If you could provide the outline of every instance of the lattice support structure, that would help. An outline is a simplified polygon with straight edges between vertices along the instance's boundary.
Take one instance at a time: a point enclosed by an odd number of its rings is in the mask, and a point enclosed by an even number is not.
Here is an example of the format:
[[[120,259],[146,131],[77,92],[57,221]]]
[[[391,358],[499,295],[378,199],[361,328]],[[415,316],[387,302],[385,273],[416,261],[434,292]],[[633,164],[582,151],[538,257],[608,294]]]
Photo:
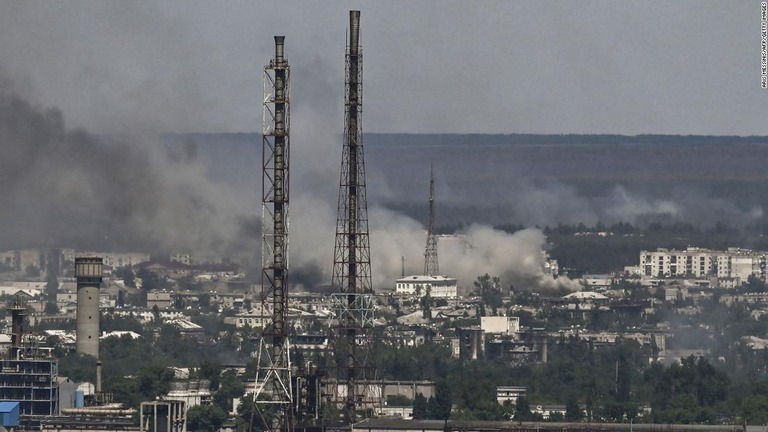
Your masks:
[[[257,362],[257,389],[254,395],[254,403],[261,422],[266,429],[273,431],[289,431],[293,429],[290,347],[286,324],[288,263],[288,229],[290,130],[290,68],[284,56],[284,36],[275,36],[275,57],[264,68],[264,85],[262,143],[263,160],[262,173],[262,280],[261,308],[263,316],[270,316],[269,320],[263,327]]]
[[[362,137],[362,51],[359,46],[359,11],[350,11],[350,36],[345,58],[345,123],[340,182],[332,284],[336,293],[333,297],[336,304],[335,323],[332,336],[335,363],[331,365],[331,380],[336,382],[340,388],[330,393],[329,402],[341,410],[344,423],[351,424],[358,420],[359,415],[368,415],[374,408],[364,395],[369,392],[363,387],[375,381],[376,372],[372,356],[373,293],[371,280],[370,251],[366,194],[365,170]]]
[[[435,233],[435,211],[434,206],[435,202],[434,175],[434,170],[431,166],[430,175],[429,215],[427,235],[425,255],[424,275],[433,276],[439,275],[438,257],[437,250],[437,237]]]

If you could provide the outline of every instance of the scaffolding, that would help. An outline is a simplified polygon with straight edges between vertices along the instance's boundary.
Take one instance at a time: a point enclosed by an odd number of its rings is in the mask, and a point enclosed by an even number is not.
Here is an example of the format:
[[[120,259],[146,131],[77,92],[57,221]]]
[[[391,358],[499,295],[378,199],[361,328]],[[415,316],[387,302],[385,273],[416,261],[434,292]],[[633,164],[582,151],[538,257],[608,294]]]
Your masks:
[[[33,415],[52,416],[60,414],[58,402],[59,397],[58,372],[58,360],[51,358],[43,358],[51,352],[30,347],[21,349],[18,359],[6,359],[0,360],[0,401],[20,401],[20,414],[25,415]]]
[[[40,348],[34,340],[25,340],[23,327],[26,311],[17,297],[11,310],[12,314],[12,329],[11,346],[6,357],[0,361],[0,401],[20,401],[20,414],[31,416],[51,416],[59,414],[59,407],[58,360],[52,357],[52,348]]]

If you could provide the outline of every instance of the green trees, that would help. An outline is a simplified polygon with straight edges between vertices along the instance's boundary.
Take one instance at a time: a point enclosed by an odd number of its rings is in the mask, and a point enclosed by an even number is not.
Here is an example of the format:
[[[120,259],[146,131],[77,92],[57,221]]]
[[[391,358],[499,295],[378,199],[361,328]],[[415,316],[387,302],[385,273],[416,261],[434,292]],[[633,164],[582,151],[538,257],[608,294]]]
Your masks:
[[[422,310],[422,315],[424,319],[431,320],[432,318],[431,305],[432,301],[431,292],[431,287],[432,286],[428,285],[425,290],[424,295],[420,298],[420,303]]]
[[[426,398],[422,393],[418,393],[415,397],[413,403],[413,417],[415,420],[426,419],[428,418],[428,413],[427,408],[428,402]]]
[[[219,430],[223,424],[227,419],[227,413],[216,404],[206,406],[200,405],[189,408],[187,415],[187,429],[191,432],[207,432]]]
[[[726,374],[714,368],[708,361],[701,357],[696,358],[692,356],[682,360],[680,364],[674,363],[667,369],[649,376],[650,382],[653,386],[652,405],[654,422],[683,423],[708,423],[714,420],[714,408],[719,404],[727,399],[730,382]]]
[[[227,412],[231,412],[233,408],[232,405],[232,401],[236,398],[242,397],[245,392],[245,386],[236,376],[234,372],[229,371],[221,376],[218,390],[214,395],[214,403]]]
[[[569,399],[566,405],[566,411],[564,417],[565,420],[571,422],[577,421],[581,421],[583,417],[583,413],[582,409],[575,399]]]
[[[120,267],[115,269],[114,272],[115,276],[122,279],[126,287],[136,288],[135,277],[137,277],[130,266]]]
[[[122,402],[129,407],[137,408],[142,401],[153,400],[158,396],[162,394],[167,393],[170,388],[170,384],[174,376],[173,370],[157,364],[155,364],[142,369],[139,373],[137,377],[113,376],[108,378],[106,384],[106,390],[112,392],[115,396],[116,401]]]
[[[385,379],[408,380],[434,380],[446,374],[450,365],[456,361],[450,357],[450,348],[433,344],[428,344],[415,347],[405,347],[399,348],[382,345],[376,346],[376,352],[378,373]]]
[[[436,389],[435,396],[430,398],[428,401],[428,417],[431,419],[446,420],[450,418],[452,405],[451,389],[445,379],[441,379],[436,382]]]
[[[497,314],[497,310],[502,306],[502,291],[500,279],[497,277],[492,277],[487,273],[479,277],[474,283],[474,288],[473,295],[480,297],[480,310],[481,316],[486,316],[486,306],[491,308],[493,316]]]

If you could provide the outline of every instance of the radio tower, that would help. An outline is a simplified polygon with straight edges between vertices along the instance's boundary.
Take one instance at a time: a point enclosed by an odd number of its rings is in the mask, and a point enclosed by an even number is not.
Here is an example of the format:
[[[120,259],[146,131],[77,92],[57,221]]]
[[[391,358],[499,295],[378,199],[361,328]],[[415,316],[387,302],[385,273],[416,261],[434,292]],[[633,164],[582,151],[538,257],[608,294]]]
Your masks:
[[[431,166],[430,173],[430,184],[429,207],[429,216],[425,254],[424,275],[431,276],[435,276],[439,275],[437,247],[437,238],[435,234],[435,217],[434,204],[435,200],[434,185],[434,173],[433,166]]]
[[[264,68],[264,85],[262,142],[263,160],[262,195],[262,313],[272,312],[271,322],[263,327],[258,359],[257,389],[254,395],[254,401],[261,420],[267,430],[276,431],[289,431],[293,429],[291,376],[288,333],[286,327],[288,257],[289,154],[290,68],[284,57],[284,36],[275,36],[275,56]]]
[[[332,395],[336,407],[341,407],[345,424],[351,424],[357,421],[357,413],[372,404],[371,394],[367,388],[376,378],[371,353],[373,310],[368,222],[367,213],[365,173],[362,139],[362,52],[359,46],[359,11],[350,11],[350,25],[349,42],[345,58],[345,123],[335,244],[332,283],[335,293],[333,297],[336,308],[336,325],[334,329],[335,385]]]

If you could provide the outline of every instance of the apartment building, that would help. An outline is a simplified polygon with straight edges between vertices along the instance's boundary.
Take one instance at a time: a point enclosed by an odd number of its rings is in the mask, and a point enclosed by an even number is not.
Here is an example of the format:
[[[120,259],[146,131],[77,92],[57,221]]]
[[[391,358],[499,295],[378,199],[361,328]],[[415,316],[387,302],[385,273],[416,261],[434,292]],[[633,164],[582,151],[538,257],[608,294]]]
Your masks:
[[[682,251],[660,248],[655,251],[640,251],[639,268],[642,275],[657,277],[679,277],[684,276],[699,277],[738,278],[744,281],[752,274],[765,279],[766,253],[738,248],[729,248],[725,251],[714,251],[709,249],[690,247]]]

